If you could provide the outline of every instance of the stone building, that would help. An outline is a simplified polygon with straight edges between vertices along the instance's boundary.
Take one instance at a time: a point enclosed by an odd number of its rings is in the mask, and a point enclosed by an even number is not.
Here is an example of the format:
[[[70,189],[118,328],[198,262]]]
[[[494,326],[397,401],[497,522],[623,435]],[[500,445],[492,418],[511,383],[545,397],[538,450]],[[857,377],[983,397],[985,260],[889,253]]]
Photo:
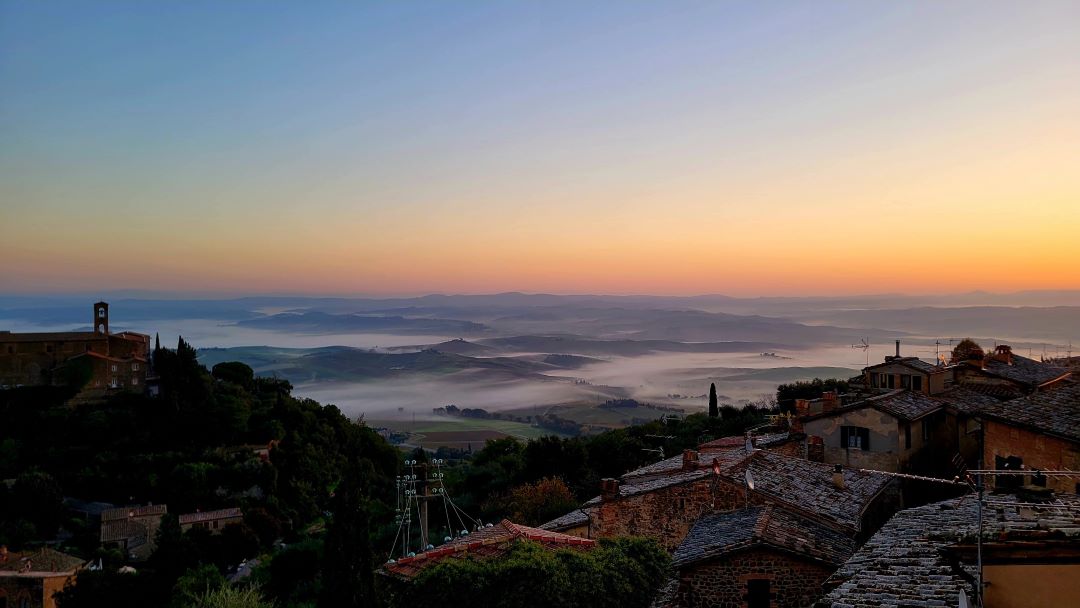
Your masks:
[[[207,529],[213,534],[220,534],[226,526],[239,524],[243,523],[243,515],[240,508],[227,508],[218,510],[183,514],[179,516],[179,523],[181,530],[185,532],[191,529]]]
[[[150,359],[150,336],[128,331],[111,333],[109,327],[109,306],[104,301],[93,304],[93,331],[34,333],[15,333],[0,330],[0,386],[76,385],[82,388],[84,395],[101,394],[116,390],[145,391]]]
[[[601,495],[563,516],[540,527],[593,539],[631,535],[651,537],[676,556],[672,578],[656,605],[666,606],[744,606],[752,598],[772,597],[776,606],[804,605],[820,595],[820,584],[847,555],[894,512],[896,498],[891,478],[811,461],[787,454],[792,443],[776,435],[753,438],[726,438],[700,445],[699,448],[602,482]],[[837,547],[848,553],[823,557],[826,545]],[[779,451],[758,448],[754,445],[774,445]]]
[[[1080,479],[1069,477],[1039,476],[1036,471],[1065,470],[1080,471],[1080,384],[1067,384],[1051,390],[1046,390],[1018,399],[991,404],[981,409],[979,415],[983,425],[984,467],[1000,470],[1025,471],[1026,474],[1014,476],[997,476],[987,482],[992,487],[1004,488],[1025,485],[1035,485],[1047,487],[1058,493],[1080,493]]]
[[[669,597],[656,602],[657,606],[684,606],[693,608],[743,606],[754,608],[807,606],[817,599],[823,582],[853,554],[856,545],[850,535],[817,521],[800,516],[778,505],[766,505],[707,515],[700,519],[674,553],[673,560],[677,582],[668,592]]]
[[[1069,369],[1038,361],[1015,354],[1008,345],[998,345],[993,353],[979,358],[958,362],[954,369],[955,383],[962,385],[973,385],[1001,391],[1004,396],[1017,396],[1050,389],[1069,379],[1071,373]]]
[[[978,536],[978,499],[972,495],[900,511],[825,582],[828,593],[814,605],[818,608],[852,608],[890,606],[962,606],[962,597],[976,607],[978,573],[975,540]],[[985,608],[1011,608],[1025,606],[1074,606],[1080,591],[1080,505],[1075,496],[1064,496],[1046,500],[988,495],[983,506],[982,553]]]
[[[48,548],[22,552],[9,552],[5,546],[0,546],[0,607],[9,608],[56,608],[54,595],[75,579],[77,573],[87,565],[85,560]]]
[[[103,512],[101,517],[100,541],[103,546],[117,548],[128,558],[140,561],[148,559],[156,547],[155,542],[156,533],[167,510],[166,505],[148,505],[144,506],[132,506],[109,509]]]

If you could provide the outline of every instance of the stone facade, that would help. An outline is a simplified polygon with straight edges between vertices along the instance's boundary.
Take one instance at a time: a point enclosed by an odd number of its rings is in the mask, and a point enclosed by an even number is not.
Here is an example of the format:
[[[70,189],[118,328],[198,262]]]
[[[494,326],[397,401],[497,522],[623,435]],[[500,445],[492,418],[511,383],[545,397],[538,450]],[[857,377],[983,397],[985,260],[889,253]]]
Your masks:
[[[631,496],[604,499],[592,509],[587,509],[591,516],[590,538],[605,538],[623,536],[645,536],[656,540],[670,553],[680,544],[696,521],[704,514],[717,509],[724,510],[745,500],[742,490],[725,483],[718,483],[715,477],[705,477],[690,482],[677,484],[656,490]]]
[[[98,302],[93,308],[94,331],[84,332],[24,333],[0,332],[0,386],[27,386],[79,384],[88,393],[122,390],[141,391],[145,389],[149,370],[150,336],[131,332],[109,333],[108,303]]]
[[[782,551],[766,547],[758,547],[699,563],[680,571],[675,605],[696,608],[743,608],[749,605],[750,580],[768,581],[769,606],[780,608],[809,606],[821,595],[821,585],[832,573],[833,569],[814,561],[799,558]]]

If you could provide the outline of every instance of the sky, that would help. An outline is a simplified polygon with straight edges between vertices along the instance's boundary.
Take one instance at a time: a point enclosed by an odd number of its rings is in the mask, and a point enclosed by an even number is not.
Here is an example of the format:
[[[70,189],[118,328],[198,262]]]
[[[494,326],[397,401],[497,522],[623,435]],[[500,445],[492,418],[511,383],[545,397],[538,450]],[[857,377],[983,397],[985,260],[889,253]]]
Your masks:
[[[133,289],[218,293],[395,294],[501,292],[794,295],[1080,288],[1080,2],[633,2],[244,2],[0,1],[0,294]]]

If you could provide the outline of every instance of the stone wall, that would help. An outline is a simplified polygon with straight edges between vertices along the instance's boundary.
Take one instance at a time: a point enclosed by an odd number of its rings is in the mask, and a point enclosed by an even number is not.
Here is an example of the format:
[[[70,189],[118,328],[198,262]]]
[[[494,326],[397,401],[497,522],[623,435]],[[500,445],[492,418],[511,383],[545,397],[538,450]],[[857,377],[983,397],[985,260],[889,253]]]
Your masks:
[[[684,539],[693,525],[703,514],[718,510],[728,510],[742,505],[745,498],[742,489],[711,475],[698,480],[673,485],[650,492],[631,496],[608,499],[588,510],[591,517],[590,538],[602,538],[622,536],[645,536],[656,540],[669,552],[673,552]]]
[[[691,608],[741,608],[747,605],[746,595],[749,581],[756,579],[770,580],[771,605],[778,608],[808,606],[823,594],[822,583],[834,570],[817,562],[797,558],[787,553],[764,546],[754,548],[686,566],[679,571],[679,587],[674,605]]]

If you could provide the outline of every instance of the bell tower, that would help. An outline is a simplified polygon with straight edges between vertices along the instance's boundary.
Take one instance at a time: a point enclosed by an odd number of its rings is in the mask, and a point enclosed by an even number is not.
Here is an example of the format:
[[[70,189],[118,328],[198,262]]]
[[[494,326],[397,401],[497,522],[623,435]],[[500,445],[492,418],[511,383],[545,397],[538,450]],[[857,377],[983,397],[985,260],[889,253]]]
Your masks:
[[[94,304],[93,326],[95,334],[104,335],[109,335],[109,322],[108,303],[102,301]]]

